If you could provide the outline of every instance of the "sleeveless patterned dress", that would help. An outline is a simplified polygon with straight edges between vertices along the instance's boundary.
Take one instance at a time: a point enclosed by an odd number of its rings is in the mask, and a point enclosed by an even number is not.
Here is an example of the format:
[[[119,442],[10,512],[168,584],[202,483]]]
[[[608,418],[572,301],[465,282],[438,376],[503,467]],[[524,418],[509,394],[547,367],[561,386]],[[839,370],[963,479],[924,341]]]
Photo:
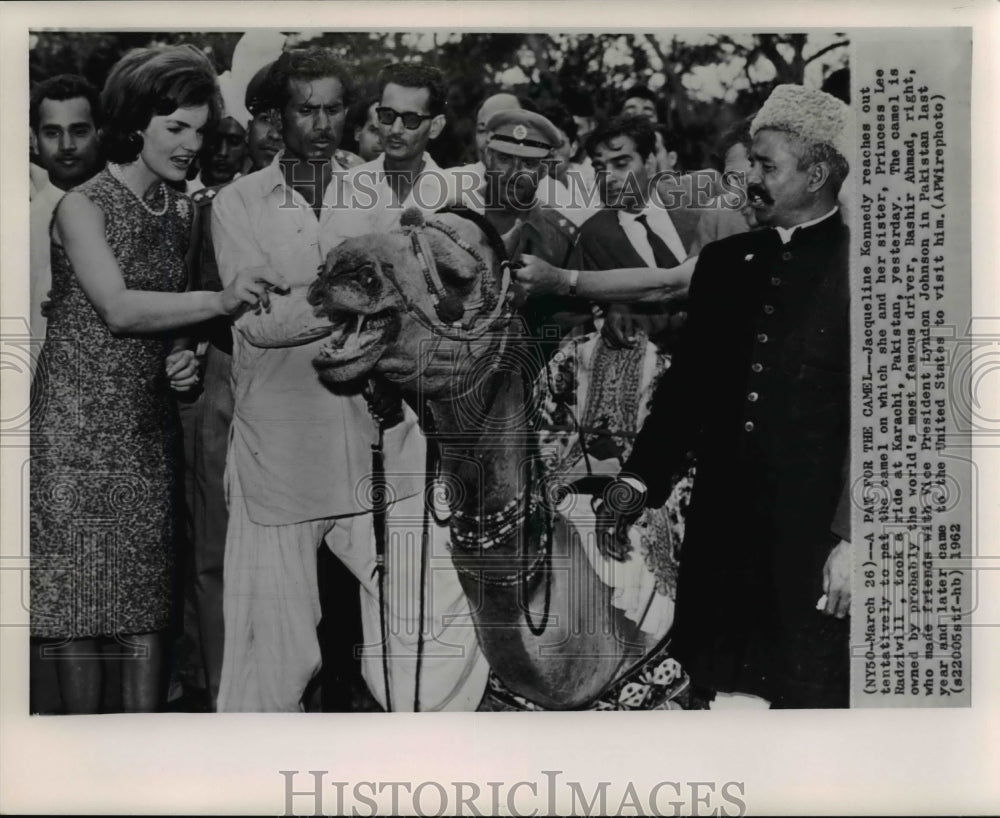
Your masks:
[[[32,387],[30,488],[31,634],[38,637],[69,638],[145,633],[165,628],[170,620],[174,561],[175,477],[179,473],[178,438],[164,365],[171,339],[166,335],[113,335],[84,295],[62,246],[53,241],[51,310],[46,338]],[[104,212],[106,238],[129,289],[179,292],[186,286],[185,260],[192,216],[190,199],[162,184],[150,206],[164,215],[151,214],[132,191],[105,170],[77,188]]]

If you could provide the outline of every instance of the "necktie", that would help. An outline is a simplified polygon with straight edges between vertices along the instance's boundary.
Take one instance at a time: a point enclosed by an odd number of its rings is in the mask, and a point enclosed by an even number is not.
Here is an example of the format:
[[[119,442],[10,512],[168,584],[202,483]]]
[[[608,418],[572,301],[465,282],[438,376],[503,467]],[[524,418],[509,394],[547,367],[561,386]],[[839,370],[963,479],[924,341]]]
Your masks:
[[[653,253],[654,259],[658,268],[670,268],[678,266],[679,262],[663,240],[655,233],[649,224],[647,219],[647,215],[644,213],[636,217],[636,221],[644,227],[646,231],[647,237]]]

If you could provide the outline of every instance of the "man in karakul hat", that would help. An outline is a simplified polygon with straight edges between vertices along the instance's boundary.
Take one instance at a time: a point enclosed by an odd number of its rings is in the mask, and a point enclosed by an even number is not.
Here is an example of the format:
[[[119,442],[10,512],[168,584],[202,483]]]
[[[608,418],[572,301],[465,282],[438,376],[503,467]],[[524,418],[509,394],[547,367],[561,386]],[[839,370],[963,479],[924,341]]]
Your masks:
[[[848,495],[850,421],[848,235],[836,202],[848,167],[848,107],[832,96],[793,85],[777,86],[754,120],[748,195],[757,220],[764,228],[709,244],[701,252],[690,287],[689,318],[671,366],[659,384],[653,406],[621,474],[619,488],[632,487],[632,502],[601,509],[602,546],[615,554],[628,546],[624,535],[638,508],[662,505],[690,453],[696,460],[696,475],[681,563],[674,634],[674,653],[709,699],[719,692],[718,704],[761,699],[775,708],[849,706],[850,521]]]

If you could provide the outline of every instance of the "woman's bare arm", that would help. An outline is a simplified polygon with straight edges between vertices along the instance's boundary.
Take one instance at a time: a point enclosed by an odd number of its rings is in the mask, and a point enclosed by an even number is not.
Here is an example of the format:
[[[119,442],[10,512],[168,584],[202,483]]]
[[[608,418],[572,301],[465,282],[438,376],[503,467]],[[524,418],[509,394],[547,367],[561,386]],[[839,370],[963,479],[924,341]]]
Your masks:
[[[641,302],[666,304],[685,297],[697,259],[694,255],[675,268],[664,269],[647,267],[592,271],[572,271],[554,267],[536,256],[524,255],[524,266],[517,271],[517,280],[530,295],[549,293],[568,296],[574,278],[576,279],[575,294],[581,297],[600,302]]]
[[[248,277],[235,282],[223,292],[198,291],[174,293],[128,289],[116,259],[105,239],[104,213],[95,204],[81,194],[71,192],[64,197],[56,211],[55,236],[65,249],[81,287],[108,328],[115,334],[153,334],[201,322],[221,315],[232,314],[244,303],[256,305],[268,285],[284,287],[283,281],[275,275],[273,282],[260,272],[254,279]]]

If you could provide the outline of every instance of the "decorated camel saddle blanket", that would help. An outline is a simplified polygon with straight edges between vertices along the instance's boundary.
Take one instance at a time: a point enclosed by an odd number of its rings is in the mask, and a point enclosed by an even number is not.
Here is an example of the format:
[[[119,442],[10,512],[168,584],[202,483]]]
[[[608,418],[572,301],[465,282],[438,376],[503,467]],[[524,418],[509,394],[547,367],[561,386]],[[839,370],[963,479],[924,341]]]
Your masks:
[[[657,381],[670,365],[669,358],[641,335],[635,348],[611,349],[596,332],[565,341],[539,376],[536,386],[536,402],[541,415],[538,440],[548,496],[565,494],[557,510],[583,532],[595,530],[591,501],[604,481],[618,474],[649,411]],[[591,536],[583,540],[594,571],[614,590],[614,604],[646,633],[656,639],[666,637],[673,622],[679,554],[684,532],[684,519],[693,481],[690,473],[679,482],[662,508],[646,510],[630,531],[631,553],[622,563],[602,555]]]
[[[622,675],[584,709],[594,711],[682,710],[694,708],[690,680],[677,660],[670,655],[669,640],[665,640],[661,645]],[[487,692],[479,709],[483,711],[542,711],[546,709],[510,690],[496,674],[490,673]]]

